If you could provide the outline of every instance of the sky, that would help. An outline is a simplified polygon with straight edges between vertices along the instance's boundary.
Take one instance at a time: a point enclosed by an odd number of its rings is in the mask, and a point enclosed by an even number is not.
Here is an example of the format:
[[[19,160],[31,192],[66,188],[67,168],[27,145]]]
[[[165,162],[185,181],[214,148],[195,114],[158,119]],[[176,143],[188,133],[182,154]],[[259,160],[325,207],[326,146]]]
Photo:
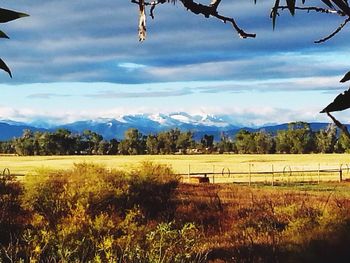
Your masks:
[[[248,32],[257,34],[256,39],[240,39],[230,25],[216,20],[195,15],[185,10],[181,4],[164,4],[156,8],[154,21],[149,17],[147,21],[147,40],[140,44],[137,33],[138,8],[128,0],[63,0],[37,1],[16,0],[12,1],[0,1],[1,7],[26,12],[31,16],[1,25],[0,29],[10,36],[11,40],[1,40],[0,57],[6,61],[13,73],[12,79],[4,72],[0,72],[0,119],[32,122],[42,120],[53,123],[65,123],[81,120],[101,118],[114,118],[126,114],[146,114],[184,112],[195,115],[229,115],[236,120],[235,124],[252,126],[293,121],[330,122],[328,118],[319,112],[332,101],[336,95],[349,87],[338,82],[350,68],[350,47],[348,43],[350,27],[346,27],[335,37],[323,44],[314,44],[313,41],[328,35],[342,22],[342,18],[329,14],[297,13],[293,18],[287,11],[281,12],[274,31],[269,15],[273,0],[258,0],[256,5],[253,0],[223,0],[218,12],[235,18],[238,24]],[[350,113],[346,111],[335,114],[341,121],[350,123]],[[314,1],[307,1],[311,6]],[[210,1],[202,1],[205,5]]]

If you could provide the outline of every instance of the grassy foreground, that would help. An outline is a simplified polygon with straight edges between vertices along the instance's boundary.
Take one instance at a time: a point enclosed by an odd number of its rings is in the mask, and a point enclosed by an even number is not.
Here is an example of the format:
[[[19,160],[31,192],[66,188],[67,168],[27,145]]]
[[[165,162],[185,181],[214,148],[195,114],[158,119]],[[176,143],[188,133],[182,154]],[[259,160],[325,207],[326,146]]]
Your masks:
[[[348,246],[350,239],[350,182],[324,183],[316,186],[286,187],[273,188],[267,187],[250,187],[231,184],[182,184],[167,166],[150,163],[144,163],[127,171],[110,170],[97,165],[81,163],[64,170],[51,171],[42,170],[36,175],[27,175],[21,184],[12,178],[0,178],[0,262],[148,262],[178,263],[191,262],[326,262],[347,262],[350,257]]]
[[[262,155],[231,155],[225,154],[223,155],[149,155],[127,156],[30,156],[0,156],[0,171],[5,168],[9,168],[12,173],[21,174],[35,173],[39,169],[43,168],[56,169],[66,169],[71,167],[75,163],[87,162],[88,163],[92,162],[104,166],[109,169],[119,169],[127,171],[134,166],[144,161],[150,161],[171,166],[175,173],[188,173],[189,169],[192,172],[221,172],[223,168],[228,168],[232,171],[247,172],[250,164],[253,171],[271,171],[272,167],[275,171],[282,170],[286,167],[293,169],[317,169],[318,167],[327,169],[330,168],[338,168],[342,164],[343,166],[350,165],[350,154],[310,154],[302,155],[284,154]]]

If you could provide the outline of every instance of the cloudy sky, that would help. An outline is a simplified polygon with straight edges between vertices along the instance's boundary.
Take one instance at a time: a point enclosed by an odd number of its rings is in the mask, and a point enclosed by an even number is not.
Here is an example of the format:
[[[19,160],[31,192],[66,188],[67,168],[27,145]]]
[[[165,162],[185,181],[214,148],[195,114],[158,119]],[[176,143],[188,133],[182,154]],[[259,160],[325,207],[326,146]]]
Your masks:
[[[269,14],[273,0],[258,0],[255,6],[253,0],[224,0],[219,10],[222,14],[235,17],[239,25],[247,31],[258,34],[256,39],[240,39],[229,24],[224,24],[216,20],[193,15],[180,5],[165,4],[156,8],[154,20],[148,19],[148,39],[139,44],[137,33],[138,13],[137,6],[128,0],[63,0],[37,1],[17,0],[12,1],[1,1],[1,7],[29,13],[29,17],[1,25],[1,29],[10,36],[11,40],[1,40],[0,56],[7,62],[13,73],[13,80],[0,71],[0,119],[23,121],[47,120],[53,122],[69,122],[82,119],[111,118],[124,114],[187,112],[191,114],[225,114],[233,116],[241,125],[257,125],[295,121],[329,121],[324,115],[317,113],[323,108],[338,94],[349,87],[339,83],[339,79],[350,69],[349,27],[325,44],[313,44],[313,41],[328,35],[342,22],[342,18],[332,15],[298,13],[292,18],[287,11],[281,13],[273,32]],[[337,115],[344,122],[350,122],[350,114],[346,111]]]

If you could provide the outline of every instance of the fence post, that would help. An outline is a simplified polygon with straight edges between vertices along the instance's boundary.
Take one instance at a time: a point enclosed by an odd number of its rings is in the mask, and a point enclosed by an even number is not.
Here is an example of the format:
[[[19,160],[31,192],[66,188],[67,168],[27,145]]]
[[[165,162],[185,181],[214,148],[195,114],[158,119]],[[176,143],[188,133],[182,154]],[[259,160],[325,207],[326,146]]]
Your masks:
[[[190,168],[191,168],[189,163],[188,168],[188,183],[190,183]]]
[[[342,165],[340,165],[339,174],[339,182],[342,182]]]
[[[320,184],[320,162],[318,165],[318,184]]]
[[[213,176],[212,181],[214,185],[215,182],[215,165],[213,165]]]
[[[274,186],[274,166],[272,163],[272,186]]]
[[[305,180],[304,175],[305,177],[304,170],[304,166],[302,166],[302,182],[306,181]]]
[[[251,165],[253,164],[249,163],[249,186],[251,186]]]

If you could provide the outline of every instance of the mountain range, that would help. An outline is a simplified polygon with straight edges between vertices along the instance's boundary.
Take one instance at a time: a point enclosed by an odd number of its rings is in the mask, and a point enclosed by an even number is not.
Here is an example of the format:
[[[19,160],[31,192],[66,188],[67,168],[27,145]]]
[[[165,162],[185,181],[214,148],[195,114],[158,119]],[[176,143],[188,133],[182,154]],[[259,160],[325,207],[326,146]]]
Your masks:
[[[72,123],[55,125],[49,124],[44,121],[37,121],[29,123],[19,122],[8,120],[0,120],[0,140],[8,140],[14,137],[20,137],[24,129],[28,129],[34,131],[53,131],[59,128],[65,128],[75,133],[79,133],[87,129],[99,133],[106,139],[111,139],[113,138],[122,139],[126,130],[130,128],[137,128],[143,134],[147,135],[153,133],[157,133],[174,128],[178,128],[183,131],[189,130],[193,132],[196,140],[200,139],[205,134],[214,135],[215,140],[219,140],[222,132],[230,136],[234,136],[240,129],[244,128],[250,131],[257,131],[263,129],[268,132],[275,132],[279,130],[287,129],[288,124],[272,124],[259,127],[253,126],[246,126],[238,124],[230,115],[192,115],[182,112],[168,114],[147,114],[125,115],[112,119],[103,118],[92,120],[77,121]],[[326,127],[328,123],[310,123],[312,130],[318,130]]]

